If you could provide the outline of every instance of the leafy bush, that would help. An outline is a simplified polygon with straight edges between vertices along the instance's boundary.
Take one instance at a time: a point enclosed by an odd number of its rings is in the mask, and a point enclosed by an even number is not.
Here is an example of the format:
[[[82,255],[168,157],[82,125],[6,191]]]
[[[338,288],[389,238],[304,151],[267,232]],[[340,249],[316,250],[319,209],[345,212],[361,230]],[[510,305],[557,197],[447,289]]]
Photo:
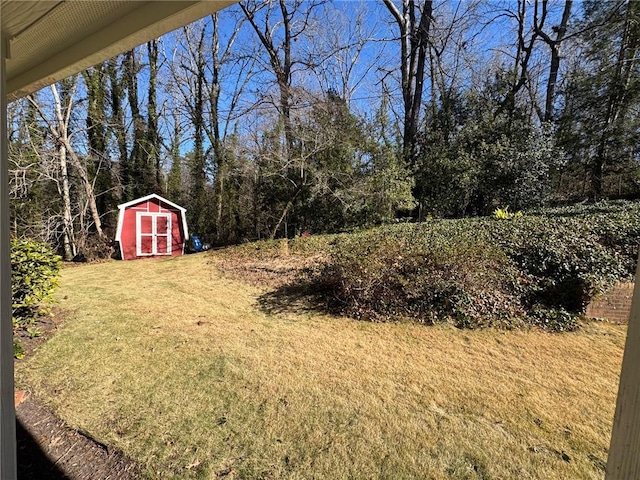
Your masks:
[[[333,293],[338,307],[352,316],[377,320],[387,320],[402,317],[409,317],[425,323],[431,323],[447,317],[460,327],[473,327],[491,325],[512,326],[525,313],[515,292],[518,288],[518,276],[510,261],[500,250],[474,238],[471,232],[459,232],[449,237],[434,229],[400,227],[382,228],[336,239],[331,259],[322,270],[322,277]]]
[[[498,245],[528,279],[528,287],[525,302],[530,305],[540,305],[554,309],[558,308],[577,313],[581,313],[594,294],[602,291],[634,272],[629,267],[628,259],[624,259],[615,249],[603,244],[601,236],[595,233],[587,220],[560,218],[547,218],[538,216],[518,219],[508,223],[498,222],[485,225],[494,243]]]
[[[12,294],[12,313],[15,326],[25,326],[33,322],[37,316],[43,312],[42,308],[45,303],[51,300],[51,295],[56,285],[61,262],[60,257],[54,254],[47,245],[35,241],[11,239]]]
[[[94,262],[111,258],[115,251],[113,240],[105,237],[101,237],[96,234],[81,239],[79,247],[79,253],[74,259],[74,261]]]
[[[407,316],[425,323],[448,319],[458,326],[471,328],[490,325],[511,327],[527,323],[555,331],[576,329],[577,320],[592,297],[617,282],[633,276],[640,238],[640,204],[628,203],[620,205],[601,204],[598,208],[575,209],[571,211],[551,210],[510,218],[509,222],[496,222],[490,218],[432,221],[421,224],[388,226],[348,236],[336,237],[330,259],[321,271],[322,282],[341,311],[356,317],[383,320]]]

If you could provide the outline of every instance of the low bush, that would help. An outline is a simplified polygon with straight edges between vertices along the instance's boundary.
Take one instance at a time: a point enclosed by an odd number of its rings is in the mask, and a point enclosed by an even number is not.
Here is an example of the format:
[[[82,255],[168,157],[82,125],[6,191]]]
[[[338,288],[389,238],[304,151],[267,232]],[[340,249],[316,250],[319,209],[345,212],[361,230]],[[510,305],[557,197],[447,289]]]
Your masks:
[[[344,312],[355,317],[377,320],[385,320],[410,317],[426,324],[445,318],[462,327],[473,327],[493,325],[514,326],[525,312],[516,293],[519,288],[518,272],[501,250],[476,238],[472,232],[457,232],[449,236],[438,230],[413,226],[388,227],[337,238],[330,260],[323,268],[321,273],[325,286],[329,288],[338,307]]]
[[[556,331],[574,329],[578,324],[577,320],[592,297],[615,283],[633,276],[640,238],[640,204],[627,202],[570,209],[550,210],[503,221],[492,218],[429,221],[425,223],[384,227],[347,236],[336,237],[329,260],[321,269],[319,278],[335,305],[344,313],[360,318],[379,320],[408,317],[427,323],[450,319],[456,326],[472,328],[491,325],[507,327],[529,324]]]
[[[267,259],[280,257],[288,255],[311,256],[326,254],[330,250],[330,245],[338,235],[334,234],[324,234],[320,235],[306,234],[289,239],[261,240],[225,248],[225,255],[240,258]]]
[[[11,239],[12,294],[12,314],[14,326],[23,327],[33,323],[39,314],[43,314],[46,303],[51,300],[51,296],[56,285],[61,262],[60,257],[54,254],[48,245],[29,240]]]
[[[633,272],[628,258],[624,258],[617,249],[603,243],[601,236],[594,232],[588,220],[572,218],[549,218],[537,216],[516,219],[508,223],[502,222],[486,223],[481,227],[486,228],[493,242],[501,248],[528,280],[525,302],[532,306],[540,305],[552,309],[563,309],[577,314],[581,313],[594,294],[602,291]]]
[[[96,234],[80,239],[79,252],[74,259],[74,261],[81,262],[92,262],[106,260],[112,258],[115,252],[114,243],[112,239],[105,237],[101,237]]]

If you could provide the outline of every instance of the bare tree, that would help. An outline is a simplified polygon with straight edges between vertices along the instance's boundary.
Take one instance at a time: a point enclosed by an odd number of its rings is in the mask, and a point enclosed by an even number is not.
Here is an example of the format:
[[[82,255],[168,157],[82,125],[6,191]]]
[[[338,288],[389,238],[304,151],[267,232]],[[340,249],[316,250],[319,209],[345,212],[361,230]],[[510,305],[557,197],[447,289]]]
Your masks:
[[[304,8],[304,3],[300,0],[293,2],[287,2],[283,0],[260,2],[254,0],[240,3],[240,7],[257,35],[267,54],[271,71],[274,75],[279,92],[279,102],[277,106],[283,126],[287,149],[292,149],[294,141],[291,122],[292,94],[292,75],[295,62],[293,55],[293,42],[297,41],[305,32],[313,9],[318,3],[312,3]],[[273,35],[278,32],[277,36]]]
[[[69,176],[69,162],[73,165],[74,170],[79,178],[85,194],[88,208],[95,230],[99,237],[104,237],[100,215],[97,206],[93,183],[90,179],[86,168],[74,149],[71,142],[72,133],[70,129],[72,111],[74,107],[75,95],[78,84],[77,77],[72,77],[65,85],[61,95],[55,83],[50,88],[53,101],[53,117],[49,116],[33,96],[28,97],[30,102],[36,109],[39,115],[46,125],[56,143],[55,147],[60,169],[61,185],[61,192],[63,203],[64,245],[65,258],[72,259],[77,253],[74,240],[75,236],[73,223],[72,204]]]
[[[195,216],[197,210],[204,214],[205,208],[214,209],[215,235],[219,241],[225,228],[222,218],[225,183],[228,167],[229,156],[224,144],[244,90],[252,77],[255,59],[235,55],[235,44],[245,19],[231,11],[227,19],[234,24],[229,37],[223,37],[220,17],[217,13],[208,18],[184,28],[181,36],[176,38],[170,69],[174,103],[184,109],[184,117],[189,119],[189,127],[182,129],[185,135],[191,135],[193,139],[193,151],[189,161],[191,174],[190,189],[190,208]],[[193,219],[202,235],[211,229],[210,223],[203,217]],[[215,194],[211,200],[211,188]],[[221,102],[226,110],[221,110]],[[173,182],[177,178],[174,171]]]
[[[8,110],[10,130],[8,137],[9,163],[9,194],[12,205],[11,209],[13,234],[17,237],[24,236],[63,246],[63,250],[68,250],[70,255],[75,255],[76,249],[75,238],[66,236],[67,244],[64,237],[69,233],[64,228],[62,216],[54,192],[62,199],[61,179],[58,157],[46,147],[47,139],[46,131],[38,122],[36,109],[27,100],[10,103]]]
[[[287,200],[281,215],[273,228],[270,237],[275,237],[282,223],[294,205],[304,186],[305,170],[304,159],[294,154],[296,140],[292,120],[292,111],[295,101],[293,82],[294,66],[299,65],[305,66],[303,61],[295,57],[294,43],[303,39],[312,22],[312,17],[315,9],[324,4],[323,1],[304,2],[300,0],[289,2],[285,0],[270,0],[264,3],[252,0],[239,3],[241,8],[265,50],[271,72],[275,76],[279,99],[276,105],[279,121],[284,132],[284,142],[277,142],[273,145],[288,173],[290,187]]]
[[[432,24],[433,0],[425,0],[421,3],[414,0],[401,0],[400,6],[393,0],[383,0],[385,5],[394,18],[399,30],[401,78],[401,84],[404,112],[404,121],[403,148],[405,160],[409,163],[413,163],[417,150],[417,135],[419,126],[424,86],[425,67],[430,37],[430,31]]]
[[[124,107],[123,107],[125,95],[122,81],[118,74],[120,70],[118,63],[118,57],[114,57],[106,62],[106,71],[109,82],[109,95],[108,102],[110,109],[109,121],[112,134],[115,139],[117,146],[120,182],[122,186],[122,195],[124,200],[130,200],[133,198],[131,194],[128,190],[132,182],[133,175],[129,162],[129,155],[125,121]]]
[[[319,87],[322,92],[335,91],[354,109],[359,105],[351,100],[356,93],[365,90],[372,73],[379,65],[387,43],[377,38],[376,34],[381,28],[380,21],[373,16],[366,3],[357,3],[354,11],[348,14],[337,8],[325,8],[318,11],[318,23],[312,26],[303,56],[305,69],[304,74],[308,79],[304,86],[311,91]]]
[[[449,115],[452,108],[452,98],[458,90],[462,89],[465,77],[470,75],[468,65],[477,63],[476,53],[473,48],[474,34],[473,30],[478,22],[477,12],[480,0],[471,0],[466,2],[457,2],[449,11],[445,8],[449,4],[444,4],[438,7],[438,11],[434,15],[429,44],[429,69],[432,118],[437,117],[437,108],[442,108],[445,114]]]
[[[548,46],[550,50],[549,74],[547,78],[544,114],[541,120],[548,122],[552,120],[555,100],[555,95],[561,60],[560,52],[561,46],[566,36],[568,23],[572,12],[573,0],[565,0],[560,23],[551,29],[555,33],[554,37],[544,31],[539,21],[534,22],[534,27],[537,33]],[[536,0],[535,5],[536,13],[540,7],[541,11],[540,17],[543,19],[547,16],[548,7],[548,0]]]
[[[615,55],[615,61],[608,72],[613,75],[606,87],[604,116],[594,158],[591,163],[590,169],[591,197],[596,200],[601,198],[603,190],[603,180],[604,166],[612,152],[608,151],[613,138],[618,131],[624,131],[621,127],[628,119],[631,108],[632,101],[638,98],[638,70],[640,47],[640,31],[638,27],[640,20],[640,3],[629,0],[624,3],[614,6],[616,11],[620,11],[620,19],[621,27],[619,32],[620,40],[616,51],[611,52]]]
[[[508,89],[500,105],[499,111],[504,112],[511,118],[515,111],[518,94],[525,88],[529,90],[530,96],[535,97],[532,93],[531,72],[531,63],[540,32],[544,28],[547,14],[546,10],[540,12],[534,5],[533,14],[533,24],[535,28],[530,25],[529,18],[531,12],[529,0],[517,0],[516,4],[508,1],[506,7],[496,18],[505,17],[515,21],[516,28],[515,51],[512,57],[513,63],[508,80]],[[533,100],[530,105],[534,108],[538,105]]]
[[[209,128],[206,129],[213,151],[215,166],[215,202],[216,236],[218,241],[222,240],[224,228],[222,219],[229,155],[223,144],[229,128],[230,118],[234,115],[239,99],[252,75],[253,67],[255,60],[243,58],[233,58],[233,48],[238,35],[241,29],[244,18],[237,20],[232,35],[225,41],[225,47],[221,48],[220,23],[219,13],[211,15],[212,26],[210,65],[210,81],[206,87],[209,93]],[[226,92],[229,96],[229,106],[225,116],[221,115],[220,106],[221,96],[223,92],[221,74],[224,67],[233,61],[241,70],[235,75],[236,81],[230,92]]]

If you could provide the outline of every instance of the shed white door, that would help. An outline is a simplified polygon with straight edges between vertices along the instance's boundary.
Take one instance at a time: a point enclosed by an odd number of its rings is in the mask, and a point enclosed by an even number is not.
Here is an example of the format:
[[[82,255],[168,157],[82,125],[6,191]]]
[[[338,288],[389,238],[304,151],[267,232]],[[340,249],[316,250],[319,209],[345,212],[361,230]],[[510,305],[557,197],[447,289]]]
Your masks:
[[[171,255],[171,214],[165,213],[155,213],[137,212],[136,225],[136,247],[138,256]]]

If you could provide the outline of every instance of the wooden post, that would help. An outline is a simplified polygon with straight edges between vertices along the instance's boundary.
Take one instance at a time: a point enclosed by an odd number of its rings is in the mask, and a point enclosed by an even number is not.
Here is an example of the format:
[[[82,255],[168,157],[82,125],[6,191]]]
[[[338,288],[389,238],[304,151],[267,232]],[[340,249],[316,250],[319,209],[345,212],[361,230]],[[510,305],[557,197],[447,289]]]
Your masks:
[[[616,406],[613,428],[606,470],[606,480],[627,480],[640,479],[640,260],[636,272],[634,289],[629,320]]]
[[[8,187],[9,183],[8,174],[7,129],[7,100],[5,66],[8,50],[8,42],[0,34],[0,479],[13,480],[17,478],[16,445],[16,435],[14,393],[13,342],[11,277],[10,248],[10,223]]]

